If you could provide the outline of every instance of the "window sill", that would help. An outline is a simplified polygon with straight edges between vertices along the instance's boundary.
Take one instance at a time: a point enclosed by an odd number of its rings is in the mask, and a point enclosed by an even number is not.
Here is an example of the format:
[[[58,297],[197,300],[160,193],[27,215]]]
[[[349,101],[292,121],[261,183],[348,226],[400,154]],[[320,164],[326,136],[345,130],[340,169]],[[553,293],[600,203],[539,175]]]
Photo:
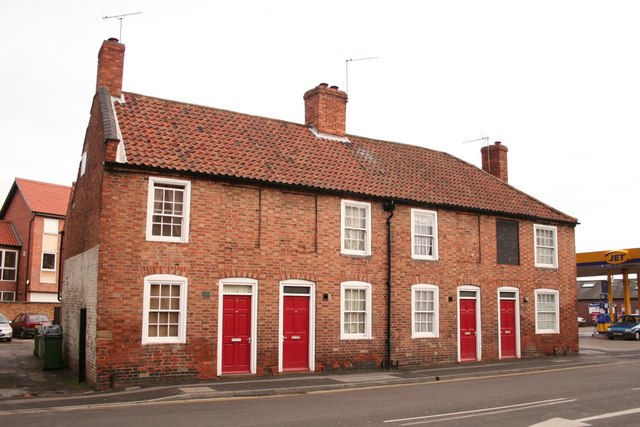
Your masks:
[[[346,257],[355,258],[368,259],[372,258],[372,254],[367,254],[351,253],[347,253],[341,252],[340,255]]]
[[[341,341],[358,341],[369,340],[373,340],[373,337],[352,337],[342,336],[340,337]]]
[[[155,238],[151,238],[147,237],[145,240],[148,242],[167,243],[173,243],[184,244],[189,243],[187,239],[169,239]]]
[[[416,257],[412,256],[411,259],[412,261],[425,262],[436,262],[441,261],[437,258],[426,258]]]
[[[544,265],[535,265],[535,268],[539,269],[548,270],[557,270],[559,269],[558,266]]]
[[[157,341],[153,341],[143,340],[142,345],[171,345],[182,344],[186,344],[186,340],[175,340]]]

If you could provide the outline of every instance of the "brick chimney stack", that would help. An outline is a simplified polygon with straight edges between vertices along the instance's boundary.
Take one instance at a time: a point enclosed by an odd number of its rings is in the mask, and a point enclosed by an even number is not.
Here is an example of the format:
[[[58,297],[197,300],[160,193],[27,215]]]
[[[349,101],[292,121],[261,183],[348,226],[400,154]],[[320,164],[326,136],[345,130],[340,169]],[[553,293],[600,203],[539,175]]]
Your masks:
[[[120,97],[122,93],[123,70],[125,46],[119,42],[115,37],[104,41],[100,49],[98,56],[98,64],[96,90],[103,86],[107,88],[111,96]]]
[[[305,125],[314,127],[319,132],[336,136],[344,137],[346,132],[346,112],[347,94],[339,90],[337,86],[328,87],[327,83],[322,83],[304,94],[305,106]]]
[[[482,169],[487,172],[495,176],[505,182],[508,182],[507,153],[509,149],[497,140],[493,145],[485,146],[481,148],[482,162]]]

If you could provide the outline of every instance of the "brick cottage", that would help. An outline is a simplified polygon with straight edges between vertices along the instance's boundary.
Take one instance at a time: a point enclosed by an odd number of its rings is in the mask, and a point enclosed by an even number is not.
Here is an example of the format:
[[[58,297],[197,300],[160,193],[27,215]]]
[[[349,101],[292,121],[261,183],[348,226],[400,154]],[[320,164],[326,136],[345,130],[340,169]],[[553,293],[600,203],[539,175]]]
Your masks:
[[[78,174],[67,214],[63,292],[64,353],[67,363],[95,388],[166,380],[209,379],[232,374],[262,375],[364,368],[401,368],[577,352],[574,230],[577,221],[507,184],[507,148],[498,142],[482,149],[483,170],[447,154],[414,146],[345,134],[347,94],[323,83],[304,94],[305,120],[304,125],[151,97],[122,91],[124,46],[113,38],[104,42],[98,55],[98,79]]]

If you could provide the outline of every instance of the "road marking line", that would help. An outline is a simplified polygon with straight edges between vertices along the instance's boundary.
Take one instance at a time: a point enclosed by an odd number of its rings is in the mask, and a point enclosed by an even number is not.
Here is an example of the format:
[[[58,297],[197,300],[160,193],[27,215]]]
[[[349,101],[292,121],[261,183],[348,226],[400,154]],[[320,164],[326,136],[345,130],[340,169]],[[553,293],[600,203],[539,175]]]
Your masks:
[[[561,418],[554,418],[529,426],[532,427],[574,427],[591,426],[587,422],[617,417],[618,416],[628,415],[640,413],[640,408],[635,408],[616,412],[601,414],[597,415],[574,420],[572,420]]]
[[[418,422],[414,422],[401,425],[409,425],[418,424],[435,421],[436,417],[439,421],[443,421],[439,418],[449,417],[460,418],[465,418],[473,416],[512,411],[522,409],[526,409],[541,406],[552,405],[560,403],[567,403],[575,401],[575,399],[558,398],[547,400],[523,403],[496,407],[456,412],[416,417],[404,418],[399,419],[385,420],[384,423],[406,423],[404,422],[422,420]]]
[[[602,414],[589,417],[582,418],[575,421],[585,422],[615,417],[620,416],[633,414],[640,413],[640,408],[635,408],[616,412]]]

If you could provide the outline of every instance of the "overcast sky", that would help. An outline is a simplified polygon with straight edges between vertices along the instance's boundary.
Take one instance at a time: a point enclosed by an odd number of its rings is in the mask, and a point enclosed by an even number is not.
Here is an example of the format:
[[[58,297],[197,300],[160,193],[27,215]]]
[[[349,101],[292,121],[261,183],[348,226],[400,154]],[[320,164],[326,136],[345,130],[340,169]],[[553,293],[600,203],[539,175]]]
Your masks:
[[[75,180],[96,80],[97,53],[103,40],[120,36],[120,20],[102,17],[143,11],[122,20],[122,42],[126,45],[124,85],[127,91],[290,121],[304,123],[303,92],[323,82],[347,89],[347,59],[378,58],[348,62],[347,133],[417,145],[447,152],[480,167],[482,141],[463,143],[488,136],[490,143],[499,140],[509,148],[509,184],[580,220],[576,233],[577,252],[640,247],[638,220],[640,201],[638,192],[640,93],[640,1],[452,1],[250,0],[208,1],[59,1],[0,0],[0,93],[0,201],[4,200],[15,177],[69,185]]]

